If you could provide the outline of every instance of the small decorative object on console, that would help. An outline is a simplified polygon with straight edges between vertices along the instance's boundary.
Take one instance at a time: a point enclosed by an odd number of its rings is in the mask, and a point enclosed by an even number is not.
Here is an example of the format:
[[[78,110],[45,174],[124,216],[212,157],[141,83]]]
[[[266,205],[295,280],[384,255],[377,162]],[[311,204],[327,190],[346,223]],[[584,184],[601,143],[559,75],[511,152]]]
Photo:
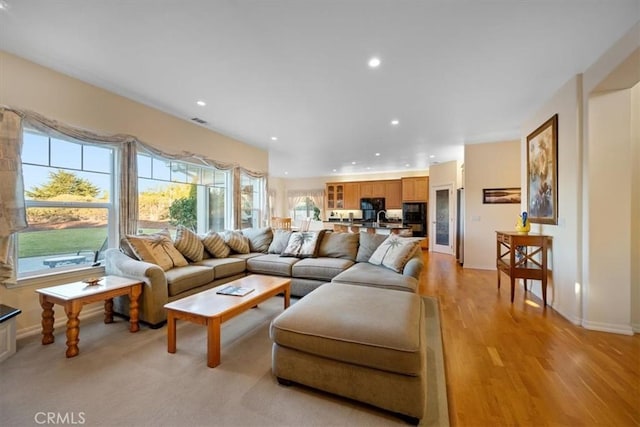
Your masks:
[[[102,278],[100,277],[92,277],[84,280],[83,279],[83,283],[85,283],[91,286],[99,285],[99,283]]]
[[[530,223],[528,220],[528,215],[526,211],[524,211],[519,217],[519,218],[516,224],[516,231],[520,232],[525,233],[530,231]]]

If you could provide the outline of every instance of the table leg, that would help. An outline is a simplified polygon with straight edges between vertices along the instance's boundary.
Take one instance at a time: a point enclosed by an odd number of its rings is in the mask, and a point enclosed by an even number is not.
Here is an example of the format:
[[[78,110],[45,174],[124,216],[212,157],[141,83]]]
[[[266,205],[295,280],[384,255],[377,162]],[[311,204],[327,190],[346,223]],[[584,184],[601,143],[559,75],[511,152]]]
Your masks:
[[[512,304],[514,300],[515,284],[515,279],[513,275],[511,276],[510,277],[511,295],[511,302]]]
[[[174,314],[172,310],[167,310],[167,351],[170,353],[176,353],[176,320]]]
[[[219,365],[221,357],[220,355],[221,351],[220,340],[220,318],[209,318],[207,321],[207,367],[213,368]]]
[[[497,281],[498,289],[500,289],[501,285],[501,279],[500,270],[501,269],[497,268]]]
[[[290,305],[290,286],[287,286],[284,291],[284,309],[287,309]]]
[[[142,291],[142,284],[139,284],[131,286],[129,294],[130,302],[130,332],[137,332],[139,329],[139,305],[138,301]]]
[[[110,298],[105,300],[104,305],[104,323],[107,324],[113,323],[113,298]]]
[[[79,354],[79,349],[78,345],[79,339],[79,314],[82,307],[82,304],[76,301],[71,301],[65,305],[65,310],[68,319],[67,324],[67,329],[66,333],[67,339],[66,345],[67,343],[66,357],[71,358]]]
[[[54,330],[54,313],[53,308],[54,304],[48,301],[45,296],[41,294],[39,297],[41,306],[43,310],[42,313],[42,344],[45,345],[53,343],[55,339],[53,334]]]

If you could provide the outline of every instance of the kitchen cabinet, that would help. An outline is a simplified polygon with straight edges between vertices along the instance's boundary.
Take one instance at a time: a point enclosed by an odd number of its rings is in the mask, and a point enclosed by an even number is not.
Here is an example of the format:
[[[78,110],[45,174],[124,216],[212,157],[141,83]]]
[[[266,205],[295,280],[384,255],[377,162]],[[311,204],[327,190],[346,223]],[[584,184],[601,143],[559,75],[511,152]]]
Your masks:
[[[390,180],[384,182],[385,190],[385,199],[386,209],[402,209],[402,184],[401,180]]]
[[[326,183],[326,206],[327,210],[340,209],[344,209],[344,184],[340,183]]]
[[[360,197],[365,198],[382,197],[386,197],[386,189],[385,185],[386,181],[365,181],[360,183]]]
[[[344,209],[360,209],[360,183],[356,182],[348,182],[344,184]]]
[[[429,189],[428,187],[429,177],[408,177],[406,178],[402,178],[402,202],[428,202]]]

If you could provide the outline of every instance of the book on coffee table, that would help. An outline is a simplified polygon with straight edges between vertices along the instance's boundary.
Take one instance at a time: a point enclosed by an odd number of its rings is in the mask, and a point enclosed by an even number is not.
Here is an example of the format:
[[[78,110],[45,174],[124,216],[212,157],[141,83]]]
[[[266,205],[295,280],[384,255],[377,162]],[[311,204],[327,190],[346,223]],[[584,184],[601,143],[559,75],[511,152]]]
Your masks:
[[[249,288],[236,286],[228,286],[221,289],[216,292],[218,294],[238,296],[243,296],[255,290],[253,288]]]

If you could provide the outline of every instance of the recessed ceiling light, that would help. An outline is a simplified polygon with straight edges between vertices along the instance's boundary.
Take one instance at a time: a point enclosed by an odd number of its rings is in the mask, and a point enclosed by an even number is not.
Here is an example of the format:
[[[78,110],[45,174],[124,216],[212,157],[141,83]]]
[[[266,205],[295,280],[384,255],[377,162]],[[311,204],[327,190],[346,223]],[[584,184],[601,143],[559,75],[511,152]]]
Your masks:
[[[337,172],[337,169],[334,169],[331,171],[336,172]]]
[[[288,175],[288,171],[285,171],[284,174],[287,175]]]
[[[352,161],[351,163],[352,165],[356,165],[356,161]]]
[[[6,1],[2,0],[0,0],[0,10],[7,10],[9,9],[9,5]]]
[[[408,163],[404,165],[406,166],[404,167],[410,167],[410,164]]]
[[[382,154],[378,152],[374,154],[376,155],[374,156],[379,156]]]
[[[391,121],[391,125],[395,125],[394,126],[399,124],[399,120],[395,119]]]
[[[201,100],[200,100],[196,102],[197,105],[202,107],[205,106],[206,106],[206,102]]]
[[[429,158],[433,159],[434,157],[435,159],[435,155],[430,155]]]
[[[271,140],[276,141],[279,139],[275,136],[273,136],[272,135]]]
[[[368,62],[369,67],[372,68],[376,68],[380,66],[381,62],[381,60],[380,59],[376,57],[372,57]]]

